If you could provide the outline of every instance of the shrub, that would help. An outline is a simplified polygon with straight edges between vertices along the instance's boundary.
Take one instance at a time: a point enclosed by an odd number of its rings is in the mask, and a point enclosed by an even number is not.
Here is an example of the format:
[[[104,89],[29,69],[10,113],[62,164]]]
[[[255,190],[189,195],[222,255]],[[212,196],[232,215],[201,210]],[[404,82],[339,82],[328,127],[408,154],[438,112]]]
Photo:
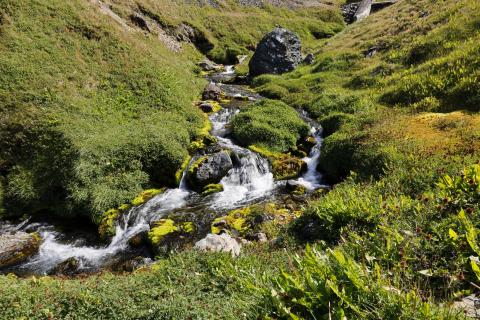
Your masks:
[[[242,145],[247,146],[255,145],[276,152],[285,152],[291,149],[295,149],[299,139],[306,137],[309,133],[309,128],[299,116],[295,110],[284,103],[277,101],[267,100],[263,100],[242,111],[232,119],[233,131],[233,135]]]
[[[366,137],[364,133],[352,133],[347,130],[345,131],[339,131],[327,137],[323,142],[319,165],[321,169],[325,172],[326,178],[333,182],[338,182],[345,178],[353,171],[362,179],[377,178],[383,175],[387,167],[398,160],[399,155],[394,148],[378,146],[372,143],[365,143]]]
[[[313,247],[307,247],[304,258],[295,257],[295,271],[290,273],[284,272],[276,278],[275,285],[270,292],[265,293],[273,307],[272,316],[284,319],[400,319],[457,319],[456,315],[435,307],[429,302],[423,302],[421,296],[415,291],[404,293],[400,290],[395,288],[377,264],[372,271],[355,261],[340,249],[322,251]]]
[[[367,230],[371,230],[378,224],[380,216],[383,211],[384,200],[376,194],[374,189],[366,187],[362,188],[350,182],[339,186],[319,200],[311,203],[309,207],[305,211],[303,216],[292,224],[292,230],[300,239],[309,241],[318,240],[323,240],[333,244],[340,239],[340,236],[344,230],[354,230],[358,229]]]

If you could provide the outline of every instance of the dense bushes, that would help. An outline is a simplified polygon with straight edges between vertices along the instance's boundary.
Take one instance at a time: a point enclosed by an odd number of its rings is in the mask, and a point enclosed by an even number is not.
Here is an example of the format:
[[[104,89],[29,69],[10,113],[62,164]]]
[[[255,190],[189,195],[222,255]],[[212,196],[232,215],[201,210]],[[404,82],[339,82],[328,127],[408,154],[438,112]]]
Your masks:
[[[307,136],[309,132],[309,128],[299,116],[295,110],[284,103],[278,101],[266,100],[257,103],[235,116],[232,122],[234,136],[242,145],[247,146],[255,145],[276,152],[285,152],[291,149],[295,149],[298,141],[303,137]]]
[[[307,246],[304,257],[295,259],[295,271],[290,273],[284,272],[276,279],[276,284],[270,294],[270,303],[275,307],[271,315],[284,319],[420,319],[459,319],[458,315],[448,311],[440,309],[428,302],[424,302],[421,296],[414,290],[404,292],[395,287],[385,272],[380,266],[376,265],[371,269],[357,262],[340,249],[322,251]]]
[[[329,246],[337,244],[357,261],[366,261],[366,267],[372,268],[376,265],[394,275],[392,281],[402,280],[396,286],[403,291],[415,288],[422,297],[449,298],[461,291],[470,289],[469,281],[477,281],[474,271],[471,267],[470,257],[478,254],[477,250],[480,207],[480,167],[478,164],[467,167],[454,175],[443,175],[438,182],[427,189],[418,188],[416,195],[407,195],[402,192],[401,182],[397,178],[386,177],[373,184],[357,183],[352,179],[341,184],[323,198],[313,203],[301,218],[294,223],[291,229],[300,239],[309,241],[322,240]],[[420,178],[430,180],[430,172],[419,172]],[[401,169],[390,175],[402,174]],[[452,163],[449,172],[458,165]]]

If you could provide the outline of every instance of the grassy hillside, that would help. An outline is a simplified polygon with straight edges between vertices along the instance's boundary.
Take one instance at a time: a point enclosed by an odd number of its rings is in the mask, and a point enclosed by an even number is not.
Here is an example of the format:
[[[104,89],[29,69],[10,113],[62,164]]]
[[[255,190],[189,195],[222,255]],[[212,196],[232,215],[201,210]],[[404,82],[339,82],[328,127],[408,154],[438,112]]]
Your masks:
[[[308,44],[318,37],[317,30],[324,30],[329,34],[343,27],[340,15],[328,7],[292,10],[268,6],[264,8],[245,7],[229,2],[216,7],[168,1],[117,1],[110,3],[95,1],[16,1],[2,0],[0,12],[0,73],[1,116],[0,121],[0,170],[7,216],[42,212],[66,215],[79,214],[95,216],[134,197],[143,189],[153,186],[171,186],[175,184],[175,173],[184,161],[190,141],[195,139],[204,123],[204,118],[194,105],[205,83],[194,73],[198,71],[195,64],[205,54],[220,62],[236,59],[236,55],[248,52],[264,33],[280,23],[298,31]],[[131,17],[138,13],[158,30],[147,31]],[[192,28],[193,36],[184,31],[185,26]]]
[[[110,318],[259,319],[465,319],[464,311],[451,308],[456,299],[477,292],[480,281],[479,255],[480,211],[480,68],[480,4],[475,0],[401,0],[394,5],[346,29],[332,38],[315,40],[304,34],[305,41],[316,54],[316,63],[282,76],[260,76],[252,83],[260,93],[299,109],[305,109],[322,123],[326,136],[322,151],[321,166],[330,181],[336,183],[332,190],[305,205],[302,216],[276,232],[281,237],[271,244],[246,246],[240,258],[186,251],[161,260],[150,270],[141,270],[127,276],[105,274],[87,278],[69,280],[50,278],[19,280],[13,277],[0,277],[3,308],[0,312],[4,317],[94,319]],[[83,139],[66,138],[83,131],[74,128],[90,122],[80,117],[52,117],[48,107],[64,110],[65,104],[55,105],[57,99],[35,99],[46,104],[41,110],[27,103],[32,91],[19,91],[19,97],[8,95],[14,104],[26,100],[22,115],[12,112],[23,128],[38,128],[37,123],[44,125],[40,135],[35,131],[19,131],[18,139],[41,138],[50,155],[48,142],[66,141],[66,147],[54,153],[62,161],[71,157],[69,152],[84,160],[82,169],[97,160],[84,151],[105,149],[77,148]],[[18,165],[9,169],[5,186],[6,202],[16,181],[35,181],[31,172]],[[202,7],[181,15],[210,17],[227,7]],[[211,43],[229,42],[231,32],[221,38],[214,27],[203,28]],[[188,112],[184,120],[200,126],[200,118]],[[170,6],[165,8],[165,20],[178,21]],[[18,80],[1,85],[29,84],[28,77],[19,75]],[[173,104],[178,118],[189,105]],[[162,64],[162,68],[181,73],[184,69]],[[143,2],[153,10],[164,2]],[[257,37],[255,28],[244,27],[252,37]],[[225,57],[218,51],[210,50],[212,57]],[[240,8],[240,11],[266,13],[261,10]],[[185,80],[188,89],[197,85]],[[21,160],[30,163],[28,152]],[[18,195],[29,195],[25,186],[23,190]],[[186,132],[185,144],[193,133]],[[74,99],[77,95],[72,94],[62,99]],[[113,92],[105,89],[105,99]],[[37,153],[46,157],[44,148]],[[26,65],[17,62],[18,69]]]

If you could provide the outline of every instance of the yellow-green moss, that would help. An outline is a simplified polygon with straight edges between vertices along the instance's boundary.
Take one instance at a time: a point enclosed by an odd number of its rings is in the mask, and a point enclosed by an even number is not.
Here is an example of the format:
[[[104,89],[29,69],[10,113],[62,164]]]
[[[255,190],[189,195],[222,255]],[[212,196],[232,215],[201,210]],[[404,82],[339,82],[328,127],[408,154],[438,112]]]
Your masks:
[[[115,234],[115,223],[122,212],[121,210],[117,209],[110,209],[104,213],[98,229],[99,234],[102,239],[106,239],[114,236]]]
[[[118,208],[114,208],[110,209],[103,214],[100,218],[98,230],[99,234],[102,239],[107,239],[113,237],[115,234],[116,228],[115,226],[117,221],[121,214],[128,210],[133,206],[138,206],[144,203],[156,195],[161,193],[165,191],[165,187],[161,189],[151,189],[145,190],[136,197],[128,204],[121,204]]]
[[[206,196],[214,193],[222,192],[224,189],[224,188],[222,184],[210,184],[206,186],[205,186],[203,190],[202,195]]]
[[[219,102],[211,100],[209,100],[205,102],[209,104],[212,106],[212,111],[209,113],[215,113],[221,110],[222,108],[221,104]],[[210,127],[210,129],[209,132],[211,129]]]
[[[193,222],[184,222],[181,226],[181,230],[185,233],[193,233],[195,230],[195,226]]]
[[[188,148],[189,152],[191,153],[199,149],[205,148],[205,146],[207,146],[217,141],[217,139],[211,135],[210,136],[210,132],[212,129],[212,125],[207,115],[205,115],[205,119],[204,126],[198,131],[196,136],[197,138],[193,141],[191,142]]]
[[[184,160],[181,166],[177,171],[175,175],[176,183],[178,185],[180,184],[183,174],[184,171],[186,170],[191,159],[191,157],[189,154]]]
[[[195,230],[195,226],[193,222],[184,222],[177,225],[174,220],[170,219],[162,219],[155,223],[154,227],[149,231],[148,236],[150,242],[154,247],[160,245],[165,238],[167,236],[176,234],[180,235],[193,233]]]
[[[156,223],[155,227],[152,228],[148,234],[148,237],[152,245],[156,246],[160,244],[160,243],[164,238],[166,236],[175,232],[179,230],[180,229],[176,226],[174,221],[170,219],[162,219]]]
[[[248,148],[249,149],[267,158],[272,166],[272,172],[276,180],[284,180],[294,178],[299,176],[302,171],[306,168],[306,163],[301,159],[297,157],[293,156],[289,153],[280,153],[272,152],[263,148],[253,145]]]
[[[238,231],[240,233],[246,232],[249,228],[249,224],[247,223],[247,219],[252,213],[251,207],[245,207],[231,211],[225,216],[217,218],[212,222],[211,228],[211,232],[215,234],[219,234],[223,229],[220,227],[214,226],[222,221],[225,221],[229,229]]]
[[[206,156],[202,156],[194,161],[190,166],[188,170],[189,173],[192,174],[196,171],[195,170],[208,158]]]
[[[131,201],[131,204],[134,206],[138,206],[144,203],[155,196],[165,191],[165,188],[161,188],[163,189],[149,189],[145,190]]]

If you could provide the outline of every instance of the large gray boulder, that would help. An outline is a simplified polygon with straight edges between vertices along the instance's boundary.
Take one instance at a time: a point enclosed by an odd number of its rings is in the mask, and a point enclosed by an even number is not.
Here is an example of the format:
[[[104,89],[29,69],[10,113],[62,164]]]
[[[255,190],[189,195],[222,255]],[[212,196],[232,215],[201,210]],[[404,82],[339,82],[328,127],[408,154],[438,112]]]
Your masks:
[[[190,185],[194,190],[201,191],[206,185],[218,183],[227,174],[229,170],[233,168],[233,164],[230,155],[227,151],[222,151],[204,156],[200,158],[192,164],[187,173],[187,178]]]
[[[370,15],[372,7],[372,4],[373,0],[364,0],[360,2],[357,10],[354,16],[353,20],[358,22],[364,19]]]
[[[263,38],[258,45],[254,54],[249,64],[250,76],[257,76],[263,74],[280,74],[294,70],[298,65],[302,63],[301,44],[299,37],[295,33],[283,28],[277,27]]]
[[[41,242],[41,238],[36,234],[30,234],[23,232],[17,231],[17,232],[1,234],[0,237],[0,268],[6,267],[18,264],[25,261],[32,256],[38,252]]]
[[[226,233],[219,234],[221,235],[213,234],[208,234],[205,238],[201,240],[196,243],[194,248],[201,251],[222,252],[230,252],[233,258],[239,255],[241,250],[241,246],[236,240]]]

